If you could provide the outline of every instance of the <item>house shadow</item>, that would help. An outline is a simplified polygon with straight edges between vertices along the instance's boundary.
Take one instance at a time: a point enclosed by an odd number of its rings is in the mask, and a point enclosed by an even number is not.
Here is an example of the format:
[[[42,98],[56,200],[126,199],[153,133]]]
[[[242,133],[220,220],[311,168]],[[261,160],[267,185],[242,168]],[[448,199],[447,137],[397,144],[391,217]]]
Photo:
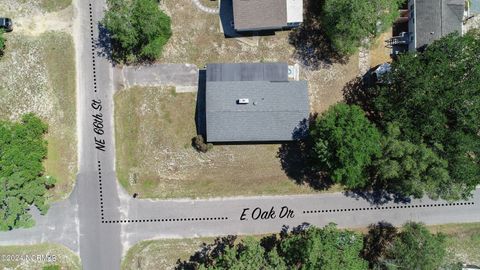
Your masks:
[[[206,138],[206,70],[199,70],[198,83],[198,88],[196,102],[195,118],[196,128],[197,134],[203,136],[203,138]]]
[[[304,21],[300,27],[292,31],[289,36],[289,43],[295,47],[294,57],[307,69],[314,70],[322,68],[327,68],[334,63],[346,63],[348,58],[339,54],[333,47],[329,39],[322,28],[321,23],[321,11],[324,4],[324,0],[304,0],[304,8],[305,12],[304,17]]]
[[[270,30],[262,31],[238,32],[235,30],[234,25],[233,2],[232,0],[220,0],[220,9],[219,11],[221,27],[222,27],[225,38],[239,38],[243,37],[264,36],[270,36],[275,35],[275,31]]]
[[[289,142],[282,143],[277,152],[277,157],[280,161],[282,169],[289,178],[293,180],[296,184],[301,185],[306,184],[316,190],[325,190],[329,188],[334,184],[326,174],[315,167],[312,155],[313,141],[309,134],[309,126],[317,119],[317,113],[310,115],[308,119],[302,120],[292,133],[294,140]]]

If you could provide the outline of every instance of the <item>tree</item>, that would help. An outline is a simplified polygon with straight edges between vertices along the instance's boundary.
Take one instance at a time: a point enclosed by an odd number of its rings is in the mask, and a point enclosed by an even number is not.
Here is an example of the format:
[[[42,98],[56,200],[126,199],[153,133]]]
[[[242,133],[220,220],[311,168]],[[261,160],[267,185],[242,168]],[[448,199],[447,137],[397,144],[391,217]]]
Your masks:
[[[397,229],[392,225],[388,223],[382,222],[377,223],[379,224],[373,224],[368,227],[369,229],[368,233],[364,236],[364,246],[362,254],[365,259],[369,262],[369,267],[372,269],[382,269],[383,264],[389,250],[393,244],[393,242],[397,234]]]
[[[423,224],[419,223],[409,222],[403,226],[402,230],[395,239],[387,257],[386,264],[391,269],[408,269],[425,270],[438,269],[443,265],[446,254],[446,237],[442,234],[431,234]]]
[[[325,0],[321,16],[322,24],[327,35],[330,39],[334,48],[342,55],[349,55],[354,53],[361,44],[362,40],[375,36],[389,28],[398,16],[398,10],[403,0],[375,0],[371,1],[351,0]]]
[[[29,208],[34,204],[43,215],[48,211],[48,205],[45,199],[45,194],[46,190],[54,185],[55,179],[44,175],[43,161],[47,153],[47,144],[43,137],[47,130],[47,126],[38,118],[32,114],[27,114],[22,117],[21,123],[13,123],[5,121],[0,121],[0,230],[10,230],[16,228],[33,226],[34,222],[28,212]]]
[[[460,197],[467,198],[480,182],[480,116],[480,71],[478,63],[478,56],[480,52],[480,33],[477,29],[467,33],[463,36],[452,34],[432,43],[423,53],[402,55],[392,65],[392,69],[388,76],[389,85],[377,87],[378,95],[374,100],[374,106],[381,117],[378,124],[385,129],[392,122],[398,123],[401,133],[399,139],[411,142],[418,145],[425,144],[434,151],[442,159],[448,161],[448,170],[450,178],[449,185],[443,185],[439,196],[455,198]]]
[[[342,184],[349,188],[362,188],[369,184],[366,168],[372,163],[372,158],[380,156],[381,152],[380,141],[380,134],[376,127],[366,118],[364,113],[359,106],[353,105],[352,106],[341,103],[332,107],[318,119],[310,128],[310,134],[314,142],[313,153],[313,158],[320,169],[329,173],[334,181]]]
[[[451,193],[443,194],[443,190],[458,190],[461,188],[450,187],[450,177],[448,171],[448,162],[442,159],[432,150],[424,144],[417,145],[410,142],[397,139],[400,135],[400,129],[394,125],[390,125],[387,129],[387,135],[382,138],[382,156],[374,162],[378,179],[383,187],[392,192],[401,194],[405,196],[412,196],[416,198],[422,198],[425,191],[431,198],[437,198],[439,195],[445,199],[458,199],[458,193]]]
[[[296,269],[318,269],[322,270],[351,269],[367,269],[367,262],[360,257],[363,241],[361,234],[337,229],[333,223],[322,229],[311,227],[300,227],[290,232],[282,232],[279,238],[275,235],[258,239],[248,237],[238,243],[234,243],[237,237],[233,236],[217,239],[214,244],[206,245],[186,262],[178,262],[176,269],[236,269],[240,270],[247,269],[277,270]]]
[[[128,62],[148,60],[149,61],[154,60],[161,56],[164,47],[171,35],[171,20],[165,13],[160,10],[155,0],[108,0],[109,9],[106,13],[102,23],[109,32],[111,36],[112,48],[112,56],[115,61],[122,62]]]
[[[310,227],[305,230],[295,231],[283,237],[279,244],[279,252],[284,259],[289,269],[314,269],[325,270],[348,269],[352,270],[363,269],[367,269],[368,263],[360,257],[363,246],[363,238],[361,234],[345,230],[340,230],[336,228],[335,224],[330,224],[321,229]]]

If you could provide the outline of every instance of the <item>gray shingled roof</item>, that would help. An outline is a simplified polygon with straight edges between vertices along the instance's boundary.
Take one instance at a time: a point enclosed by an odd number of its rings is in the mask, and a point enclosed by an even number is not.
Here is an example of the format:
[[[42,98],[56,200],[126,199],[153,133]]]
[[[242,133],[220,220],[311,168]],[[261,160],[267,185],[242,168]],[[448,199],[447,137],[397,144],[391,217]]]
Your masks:
[[[462,27],[464,7],[465,3],[464,0],[417,0],[415,4],[416,22],[415,20],[416,28],[416,47],[418,48],[430,44],[435,40],[439,39],[444,36],[455,31],[462,32]]]
[[[206,138],[208,142],[239,142],[272,141],[287,141],[299,138],[294,133],[302,121],[309,117],[309,106],[307,81],[267,81],[270,78],[288,77],[288,70],[280,76],[274,72],[264,72],[264,80],[257,76],[228,76],[225,72],[229,70],[241,70],[245,72],[245,67],[251,67],[255,70],[275,69],[287,64],[216,64],[207,66],[206,107]],[[238,99],[249,98],[249,104],[237,104]],[[233,79],[229,81],[223,80],[228,77]],[[209,72],[223,74],[208,74]],[[246,78],[246,81],[238,78]],[[244,74],[251,74],[249,71]]]
[[[288,63],[224,63],[222,64],[207,64],[207,81],[288,81]]]
[[[233,0],[234,25],[236,30],[239,31],[273,29],[278,29],[287,26],[287,15],[286,0]]]

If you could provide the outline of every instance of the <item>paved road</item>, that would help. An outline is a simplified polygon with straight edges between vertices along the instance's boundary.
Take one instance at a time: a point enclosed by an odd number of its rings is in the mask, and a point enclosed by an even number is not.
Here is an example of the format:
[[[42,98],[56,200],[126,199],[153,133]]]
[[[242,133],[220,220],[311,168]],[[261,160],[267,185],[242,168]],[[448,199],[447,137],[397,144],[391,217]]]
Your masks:
[[[104,1],[76,0],[77,12],[75,34],[77,56],[78,90],[79,170],[76,187],[68,200],[54,204],[46,216],[41,216],[34,212],[37,224],[34,228],[0,233],[0,244],[28,244],[44,242],[57,242],[65,245],[80,255],[84,269],[119,269],[122,256],[130,246],[139,241],[152,238],[165,238],[277,232],[284,226],[295,226],[306,222],[321,226],[333,221],[343,227],[362,227],[378,221],[386,221],[399,225],[409,220],[422,221],[428,224],[438,224],[480,221],[480,190],[476,190],[472,201],[450,204],[440,201],[435,202],[428,199],[414,200],[406,204],[388,203],[377,207],[363,199],[346,196],[340,193],[305,196],[289,196],[234,198],[203,200],[179,200],[157,201],[131,199],[117,184],[115,173],[115,164],[113,112],[113,68],[92,44],[91,36],[98,37],[97,23],[104,9]]]
[[[120,69],[116,69],[114,79],[116,83],[116,89],[127,88],[134,86],[191,86],[198,87],[198,70],[197,66],[190,64],[152,64],[154,65],[142,66],[127,66]]]

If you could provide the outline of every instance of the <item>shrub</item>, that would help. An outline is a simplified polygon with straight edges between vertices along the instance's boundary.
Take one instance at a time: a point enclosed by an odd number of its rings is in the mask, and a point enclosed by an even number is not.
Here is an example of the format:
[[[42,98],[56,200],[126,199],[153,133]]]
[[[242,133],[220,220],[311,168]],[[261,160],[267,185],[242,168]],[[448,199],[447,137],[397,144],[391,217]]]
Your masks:
[[[192,144],[195,149],[200,152],[205,153],[213,148],[213,144],[209,143],[206,143],[205,140],[202,135],[198,135],[193,138],[192,139]]]

